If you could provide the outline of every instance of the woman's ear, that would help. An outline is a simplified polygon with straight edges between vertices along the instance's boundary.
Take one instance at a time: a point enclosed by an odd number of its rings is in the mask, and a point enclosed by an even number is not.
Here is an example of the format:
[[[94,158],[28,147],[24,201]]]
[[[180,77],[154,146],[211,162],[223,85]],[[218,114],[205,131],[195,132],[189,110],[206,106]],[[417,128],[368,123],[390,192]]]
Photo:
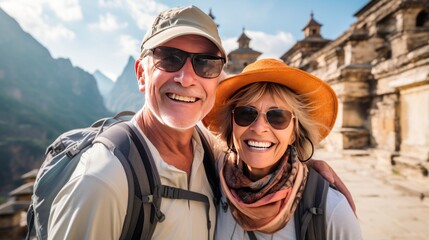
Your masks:
[[[295,141],[297,137],[298,133],[297,127],[298,121],[292,123],[295,125],[293,125],[293,129],[290,137],[289,144],[292,145]],[[295,120],[295,118],[291,119],[294,120]]]
[[[138,84],[139,90],[140,92],[144,92],[145,91],[145,87],[144,70],[142,64],[142,58],[141,60],[140,58],[136,60],[135,66],[135,70]]]
[[[290,137],[289,144],[290,145],[292,145],[295,141],[296,137],[295,134],[297,133],[293,132]]]

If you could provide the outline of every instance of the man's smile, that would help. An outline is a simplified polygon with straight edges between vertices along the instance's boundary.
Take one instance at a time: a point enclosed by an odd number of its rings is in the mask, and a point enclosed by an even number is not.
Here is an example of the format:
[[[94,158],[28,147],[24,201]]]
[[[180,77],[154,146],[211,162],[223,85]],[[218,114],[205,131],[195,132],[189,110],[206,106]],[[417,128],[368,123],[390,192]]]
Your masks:
[[[195,97],[191,97],[179,95],[174,93],[167,93],[167,97],[173,100],[182,102],[193,103],[197,101],[198,99],[199,101],[199,99]]]

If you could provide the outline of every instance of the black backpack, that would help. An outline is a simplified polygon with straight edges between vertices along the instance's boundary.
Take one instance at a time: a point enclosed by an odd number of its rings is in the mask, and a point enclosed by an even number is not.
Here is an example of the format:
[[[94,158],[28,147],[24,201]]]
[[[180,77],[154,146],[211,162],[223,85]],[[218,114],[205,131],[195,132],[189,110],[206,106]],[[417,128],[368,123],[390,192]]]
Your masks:
[[[309,174],[303,196],[294,214],[296,235],[298,240],[323,240],[327,238],[326,231],[326,203],[329,184],[320,174],[311,167],[309,167]]]
[[[134,112],[122,112],[112,118],[100,119],[88,128],[76,129],[62,134],[47,148],[45,160],[40,169],[34,185],[32,200],[27,215],[28,232],[27,240],[36,235],[38,239],[47,239],[47,226],[52,202],[60,190],[69,179],[80,160],[81,155],[95,143],[101,143],[111,150],[120,161],[126,173],[128,185],[128,207],[120,239],[150,239],[158,222],[162,222],[166,218],[160,210],[161,201],[163,197],[177,199],[182,199],[198,201],[206,205],[207,227],[209,232],[211,225],[209,217],[210,201],[206,195],[178,188],[162,185],[154,162],[146,142],[133,124],[125,120],[134,116]],[[200,129],[196,127],[202,142],[204,150],[204,165],[207,177],[212,189],[214,196],[213,200],[216,205],[220,196],[220,191],[215,167],[213,154],[209,145]]]
[[[294,214],[295,224],[296,239],[301,240],[324,240],[327,238],[326,233],[326,203],[329,184],[320,174],[311,167],[309,167],[309,174],[303,196]],[[255,240],[257,239],[253,231],[247,231],[248,235],[251,240]]]

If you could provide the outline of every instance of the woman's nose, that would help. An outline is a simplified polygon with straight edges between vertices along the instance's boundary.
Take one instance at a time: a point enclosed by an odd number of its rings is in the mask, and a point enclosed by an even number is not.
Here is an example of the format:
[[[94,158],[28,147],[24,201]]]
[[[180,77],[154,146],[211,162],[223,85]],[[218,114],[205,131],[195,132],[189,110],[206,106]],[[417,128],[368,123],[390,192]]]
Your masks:
[[[262,132],[267,131],[270,127],[269,123],[268,123],[264,114],[259,114],[257,118],[250,126],[251,129],[256,132]]]

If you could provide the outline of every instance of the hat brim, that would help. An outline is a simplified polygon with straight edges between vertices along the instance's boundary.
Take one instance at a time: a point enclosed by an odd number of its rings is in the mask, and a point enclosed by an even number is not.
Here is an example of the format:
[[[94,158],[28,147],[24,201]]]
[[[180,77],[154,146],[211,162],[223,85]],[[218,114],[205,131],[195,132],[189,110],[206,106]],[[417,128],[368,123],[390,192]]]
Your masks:
[[[174,27],[166,29],[158,33],[147,40],[143,45],[143,49],[152,49],[159,46],[164,43],[173,39],[180,36],[189,35],[198,35],[206,38],[215,44],[221,53],[222,57],[226,57],[226,53],[223,47],[219,41],[208,34],[206,32],[194,27],[188,26],[174,26]]]
[[[338,103],[336,94],[333,90],[327,83],[312,75],[304,71],[295,68],[287,67],[281,68],[266,68],[253,71],[248,71],[231,77],[226,79],[219,84],[217,91],[215,104],[211,112],[203,119],[203,123],[211,130],[217,132],[221,123],[213,121],[218,113],[219,108],[238,90],[247,85],[258,82],[271,82],[280,84],[285,86],[292,90],[298,94],[305,94],[314,110],[310,111],[310,118],[326,127],[319,128],[321,139],[326,137],[334,126],[338,110]]]

